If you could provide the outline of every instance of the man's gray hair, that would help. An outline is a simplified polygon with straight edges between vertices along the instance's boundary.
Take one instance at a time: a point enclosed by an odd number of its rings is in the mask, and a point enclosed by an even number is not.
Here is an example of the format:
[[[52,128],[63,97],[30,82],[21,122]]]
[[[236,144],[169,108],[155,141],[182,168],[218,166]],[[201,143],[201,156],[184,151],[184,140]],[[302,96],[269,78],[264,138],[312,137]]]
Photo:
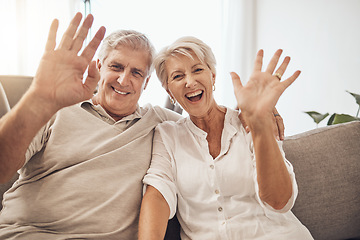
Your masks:
[[[134,30],[120,30],[113,32],[103,40],[103,42],[99,50],[98,58],[102,64],[107,57],[110,52],[120,46],[131,48],[134,50],[142,50],[147,51],[149,55],[148,76],[150,76],[153,70],[153,62],[155,55],[155,49],[153,45],[146,36],[145,34],[138,32]]]

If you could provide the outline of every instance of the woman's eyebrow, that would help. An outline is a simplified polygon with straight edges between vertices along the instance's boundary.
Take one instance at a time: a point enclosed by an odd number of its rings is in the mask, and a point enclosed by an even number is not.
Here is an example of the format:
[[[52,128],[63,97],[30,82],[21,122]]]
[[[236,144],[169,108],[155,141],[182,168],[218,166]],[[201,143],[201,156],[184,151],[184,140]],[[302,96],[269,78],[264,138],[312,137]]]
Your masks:
[[[177,69],[177,70],[172,71],[170,74],[170,76],[171,76],[177,73],[182,73],[182,71]]]
[[[194,68],[198,66],[198,65],[203,66],[205,64],[203,64],[200,62],[195,64],[191,67]]]

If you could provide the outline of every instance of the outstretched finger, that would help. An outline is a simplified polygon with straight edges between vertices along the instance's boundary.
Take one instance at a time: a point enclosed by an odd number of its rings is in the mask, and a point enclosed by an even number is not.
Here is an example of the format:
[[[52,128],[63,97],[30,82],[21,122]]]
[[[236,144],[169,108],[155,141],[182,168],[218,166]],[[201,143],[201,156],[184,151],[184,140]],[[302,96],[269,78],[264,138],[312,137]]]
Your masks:
[[[65,49],[67,50],[71,48],[73,41],[74,36],[80,23],[82,18],[82,15],[79,11],[74,17],[70,23],[61,40],[59,47],[61,49]]]
[[[280,57],[283,51],[282,49],[278,49],[273,56],[268,65],[266,69],[266,73],[267,72],[271,74],[273,73],[278,63]]]
[[[277,74],[281,75],[278,77],[280,81],[281,77],[284,73],[285,72],[290,61],[290,57],[288,56],[286,57],[285,57],[282,63],[278,69],[276,71],[275,75]]]
[[[256,72],[261,71],[263,62],[263,57],[264,53],[262,49],[260,49],[257,53],[254,65],[254,67],[253,71]]]
[[[292,76],[287,79],[283,81],[282,82],[283,87],[283,91],[288,87],[297,79],[301,72],[302,71],[297,70]]]
[[[71,50],[78,52],[79,52],[82,47],[84,41],[93,22],[93,17],[90,13],[85,19],[82,25],[78,31],[76,35],[72,45]]]
[[[57,30],[59,25],[59,21],[56,19],[54,19],[51,24],[47,40],[45,48],[45,51],[50,51],[55,49],[56,43],[56,38]]]
[[[91,61],[97,49],[101,42],[104,37],[106,29],[104,28],[106,27],[100,27],[100,28],[95,35],[88,45],[85,48],[81,55],[81,56],[85,57],[88,61],[89,62]]]

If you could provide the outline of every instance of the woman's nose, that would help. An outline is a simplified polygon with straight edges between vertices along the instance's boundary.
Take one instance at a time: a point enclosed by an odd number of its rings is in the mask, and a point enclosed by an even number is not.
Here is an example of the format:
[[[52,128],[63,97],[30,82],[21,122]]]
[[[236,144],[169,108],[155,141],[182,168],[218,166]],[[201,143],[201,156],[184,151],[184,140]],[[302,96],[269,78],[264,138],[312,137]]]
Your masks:
[[[196,86],[197,82],[195,78],[191,76],[187,76],[186,79],[186,87],[190,88]]]

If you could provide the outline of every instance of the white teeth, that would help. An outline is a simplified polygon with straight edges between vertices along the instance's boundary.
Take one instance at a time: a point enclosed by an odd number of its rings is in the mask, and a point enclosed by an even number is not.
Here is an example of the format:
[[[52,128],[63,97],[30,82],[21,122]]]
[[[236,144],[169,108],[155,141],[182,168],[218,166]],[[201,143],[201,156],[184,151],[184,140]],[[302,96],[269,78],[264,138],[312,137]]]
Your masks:
[[[115,89],[114,90],[115,92],[119,94],[124,95],[128,94],[129,93],[119,91]]]
[[[196,92],[186,94],[186,98],[187,96],[188,98],[196,96],[202,94],[202,90],[199,90],[195,91]]]

